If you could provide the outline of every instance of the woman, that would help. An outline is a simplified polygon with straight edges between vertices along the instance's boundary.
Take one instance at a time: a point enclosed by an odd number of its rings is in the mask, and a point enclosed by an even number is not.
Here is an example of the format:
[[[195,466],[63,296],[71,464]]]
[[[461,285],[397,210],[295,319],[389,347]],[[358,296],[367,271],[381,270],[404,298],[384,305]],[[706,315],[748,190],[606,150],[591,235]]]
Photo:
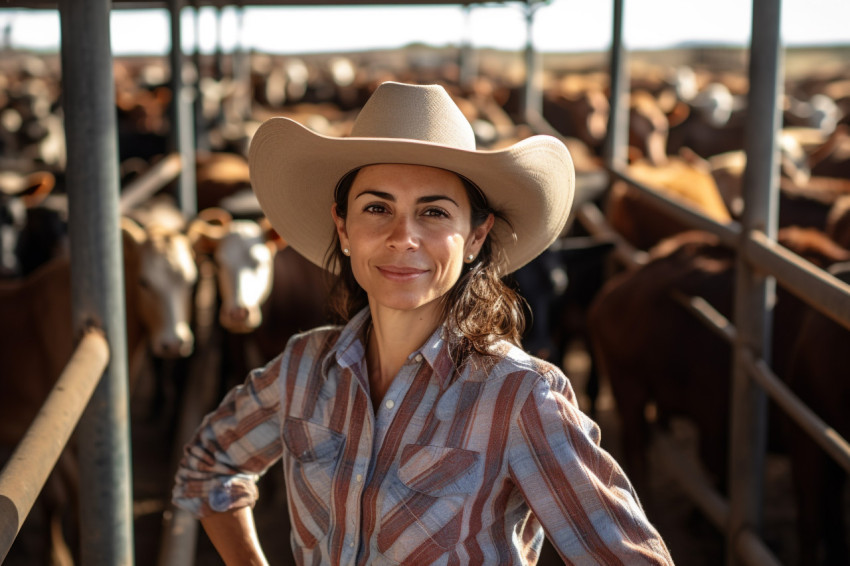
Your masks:
[[[538,135],[496,152],[477,152],[471,127],[442,87],[383,83],[362,109],[348,138],[322,137],[285,118],[272,118],[257,131],[250,149],[252,184],[263,209],[278,233],[305,257],[337,274],[333,297],[346,325],[320,328],[291,338],[283,353],[237,388],[204,421],[188,446],[176,478],[175,503],[196,513],[226,564],[265,564],[251,516],[257,476],[282,457],[292,529],[291,542],[297,563],[395,564],[463,563],[535,564],[545,533],[564,559],[574,564],[673,564],[667,549],[645,515],[628,480],[613,459],[599,447],[599,428],[579,411],[570,383],[558,368],[524,353],[519,345],[522,328],[521,300],[499,279],[531,260],[553,242],[565,224],[573,196],[574,172],[566,147],[554,138]]]

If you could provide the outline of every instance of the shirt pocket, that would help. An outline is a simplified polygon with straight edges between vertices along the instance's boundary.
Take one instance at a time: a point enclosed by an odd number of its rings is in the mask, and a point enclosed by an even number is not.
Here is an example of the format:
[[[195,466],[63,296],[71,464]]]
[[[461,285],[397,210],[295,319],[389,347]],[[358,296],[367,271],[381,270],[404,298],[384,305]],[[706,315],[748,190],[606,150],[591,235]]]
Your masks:
[[[345,439],[345,435],[318,424],[297,418],[287,417],[283,423],[282,434],[286,450],[284,464],[293,534],[302,546],[311,549],[328,534],[331,522],[331,505],[332,485],[337,466],[340,449]]]
[[[411,444],[403,447],[396,480],[391,485],[388,499],[389,509],[384,515],[377,541],[378,549],[386,558],[399,563],[429,563],[436,559],[458,543],[462,529],[463,509],[470,495],[476,491],[482,479],[481,456],[477,452],[456,448]]]

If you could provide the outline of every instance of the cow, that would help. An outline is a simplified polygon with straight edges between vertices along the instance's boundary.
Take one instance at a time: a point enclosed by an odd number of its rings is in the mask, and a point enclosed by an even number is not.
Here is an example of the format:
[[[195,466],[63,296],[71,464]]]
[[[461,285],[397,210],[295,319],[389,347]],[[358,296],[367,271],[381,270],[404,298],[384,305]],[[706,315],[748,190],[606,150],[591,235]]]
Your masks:
[[[4,369],[0,384],[0,447],[6,453],[19,441],[72,354],[75,339],[71,313],[71,265],[68,257],[60,256],[50,260],[27,277],[0,282],[0,311],[3,323],[0,327],[0,363]],[[180,337],[189,326],[182,293],[193,285],[196,277],[190,243],[185,235],[166,235],[153,222],[144,227],[131,218],[122,218],[125,293],[127,353],[130,364],[130,391],[134,388],[149,343],[159,355],[188,355],[191,350],[191,335]],[[76,495],[74,450],[65,450],[42,498],[49,515],[49,527],[56,533],[61,516]],[[55,537],[42,550],[69,555],[67,548],[60,550],[64,544]]]
[[[734,253],[718,243],[716,236],[700,231],[686,231],[662,241],[650,250],[650,261],[637,270],[621,273],[608,280],[590,306],[587,323],[595,356],[600,365],[600,372],[610,383],[622,426],[624,463],[639,490],[647,488],[645,457],[649,435],[645,411],[654,402],[658,422],[663,425],[673,416],[684,416],[694,422],[699,434],[699,454],[706,470],[721,491],[725,491],[730,385],[731,351],[730,344],[699,321],[674,298],[673,293],[702,297],[726,318],[731,318],[734,274]],[[773,317],[772,365],[778,376],[786,375],[789,356],[804,310],[802,301],[779,285]],[[840,247],[819,230],[786,227],[779,232],[779,242],[821,267],[850,258],[850,251]]]
[[[248,219],[232,220],[224,210],[201,211],[190,227],[190,233],[198,234],[197,249],[212,256],[216,267],[220,302],[219,321],[226,334],[227,343],[223,383],[224,388],[234,379],[241,379],[249,368],[264,363],[282,351],[292,334],[329,322],[327,276],[323,269],[311,263],[285,244],[263,218],[258,221]]]
[[[785,422],[796,503],[799,548],[806,550],[798,558],[798,565],[811,564],[813,560],[823,560],[825,564],[847,564],[850,560],[847,543],[842,493],[848,474],[790,419]],[[850,437],[850,422],[846,409],[850,391],[845,376],[849,361],[846,345],[850,342],[850,331],[814,308],[807,308],[793,347],[786,379],[791,390],[836,432],[846,439]],[[850,249],[850,195],[837,200],[829,216],[827,232],[834,241],[845,248]],[[845,283],[850,284],[850,261],[829,266],[829,272]]]
[[[44,170],[25,174],[10,172],[0,173],[0,279],[21,277],[29,274],[52,257],[66,253],[67,249],[67,232],[65,219],[66,207],[46,206],[46,200],[57,183],[55,177],[51,172]]]
[[[846,536],[846,525],[843,492],[848,474],[797,425],[789,420],[787,424],[789,451],[796,504],[800,554],[797,561],[800,566],[812,564],[849,564],[850,558]],[[809,308],[801,324],[790,364],[788,384],[793,392],[837,433],[845,438],[850,438],[850,419],[847,412],[847,405],[850,398],[850,386],[845,378],[850,357],[847,348],[850,343],[850,331],[822,313]],[[830,272],[845,283],[850,284],[850,261],[831,266]]]
[[[685,150],[681,156],[670,156],[665,164],[659,166],[643,160],[630,164],[627,173],[637,181],[683,204],[687,205],[720,223],[727,223],[732,217],[705,160]],[[687,226],[646,201],[646,197],[623,181],[617,181],[612,186],[605,205],[605,211],[607,222],[629,242],[640,250],[647,250],[664,238],[685,230]]]

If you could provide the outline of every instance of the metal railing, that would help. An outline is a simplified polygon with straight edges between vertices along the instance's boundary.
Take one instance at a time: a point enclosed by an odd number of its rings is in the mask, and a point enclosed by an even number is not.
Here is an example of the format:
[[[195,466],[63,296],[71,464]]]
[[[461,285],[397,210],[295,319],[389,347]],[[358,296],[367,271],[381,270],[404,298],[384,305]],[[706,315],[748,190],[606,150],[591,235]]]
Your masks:
[[[84,334],[67,365],[36,416],[0,473],[0,564],[4,560],[62,452],[66,446],[107,365],[109,357],[109,348],[103,333],[92,328]]]

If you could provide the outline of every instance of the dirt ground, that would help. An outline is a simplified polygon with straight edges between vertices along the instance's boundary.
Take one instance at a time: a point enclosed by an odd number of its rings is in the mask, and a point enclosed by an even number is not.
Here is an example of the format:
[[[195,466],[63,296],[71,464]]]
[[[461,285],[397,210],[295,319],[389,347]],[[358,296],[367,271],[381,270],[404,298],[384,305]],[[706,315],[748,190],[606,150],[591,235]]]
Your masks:
[[[145,566],[157,564],[164,513],[169,513],[169,495],[171,484],[175,424],[166,420],[146,416],[149,408],[146,391],[138,391],[133,406],[134,417],[132,425],[136,564]],[[688,499],[653,452],[650,456],[652,480],[649,493],[640,494],[649,516],[668,544],[676,564],[687,566],[717,566],[725,563],[723,537]],[[794,564],[797,550],[794,543],[794,516],[788,467],[783,458],[769,459],[765,495],[765,537],[768,545],[784,564]],[[279,475],[274,468],[260,483],[261,498],[255,511],[261,541],[273,566],[292,564],[283,497]],[[38,557],[44,547],[41,530],[46,522],[37,508],[22,530],[4,566],[31,566],[44,563]],[[604,384],[598,405],[597,421],[602,429],[602,445],[616,457],[620,455],[618,424],[612,399]],[[567,370],[577,392],[583,391],[588,361],[587,355],[579,346],[571,351],[566,360]],[[197,540],[195,565],[214,566],[223,564],[200,528]],[[682,423],[674,428],[673,440],[687,451],[693,450],[694,432]],[[554,551],[546,545],[539,564],[545,566],[562,563]]]

